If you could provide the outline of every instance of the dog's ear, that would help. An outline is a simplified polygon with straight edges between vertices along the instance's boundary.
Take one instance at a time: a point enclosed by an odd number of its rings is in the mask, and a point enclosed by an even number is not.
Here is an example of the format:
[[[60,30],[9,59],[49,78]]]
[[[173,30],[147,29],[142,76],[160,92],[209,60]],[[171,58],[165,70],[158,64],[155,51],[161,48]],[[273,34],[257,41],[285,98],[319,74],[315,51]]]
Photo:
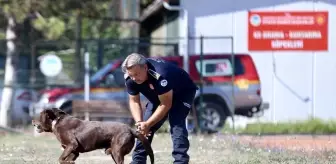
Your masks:
[[[56,117],[59,117],[63,115],[66,115],[66,113],[62,110],[58,108],[52,108],[53,111]]]
[[[56,119],[56,116],[53,110],[51,109],[46,109],[46,113],[49,119],[53,120]]]

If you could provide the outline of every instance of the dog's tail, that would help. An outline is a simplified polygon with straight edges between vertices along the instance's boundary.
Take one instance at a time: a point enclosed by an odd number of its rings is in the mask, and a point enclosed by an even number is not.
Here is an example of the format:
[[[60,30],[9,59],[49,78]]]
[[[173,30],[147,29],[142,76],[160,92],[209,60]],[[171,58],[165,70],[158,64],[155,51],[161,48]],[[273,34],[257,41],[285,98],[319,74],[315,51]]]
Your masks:
[[[144,148],[148,154],[150,158],[151,162],[151,164],[154,164],[154,155],[151,145],[146,137],[137,131],[133,129],[131,129],[132,134],[141,141],[144,147]]]

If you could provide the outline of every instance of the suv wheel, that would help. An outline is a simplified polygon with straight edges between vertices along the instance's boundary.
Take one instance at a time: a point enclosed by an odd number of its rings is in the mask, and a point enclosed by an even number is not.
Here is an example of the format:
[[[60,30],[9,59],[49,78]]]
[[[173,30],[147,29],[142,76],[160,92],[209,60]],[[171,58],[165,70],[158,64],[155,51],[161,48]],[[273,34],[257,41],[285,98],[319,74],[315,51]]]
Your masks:
[[[203,109],[201,109],[199,105],[197,106],[199,125],[202,132],[212,133],[216,133],[218,130],[219,129],[223,127],[225,122],[227,118],[227,116],[224,111],[226,109],[221,106],[217,104],[209,102],[205,102],[204,104],[203,102]]]

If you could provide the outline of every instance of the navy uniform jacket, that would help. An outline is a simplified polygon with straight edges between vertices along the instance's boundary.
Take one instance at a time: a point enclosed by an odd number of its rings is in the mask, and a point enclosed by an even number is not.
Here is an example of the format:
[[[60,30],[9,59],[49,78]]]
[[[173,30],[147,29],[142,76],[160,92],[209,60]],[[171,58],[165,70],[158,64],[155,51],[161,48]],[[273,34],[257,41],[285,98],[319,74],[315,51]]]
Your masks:
[[[148,79],[144,83],[140,84],[135,83],[131,78],[126,75],[125,80],[127,91],[129,94],[134,95],[141,93],[152,103],[159,106],[160,102],[158,95],[164,94],[172,89],[173,91],[173,103],[177,101],[182,101],[183,102],[187,100],[186,96],[191,93],[194,93],[198,88],[192,80],[187,72],[175,65],[171,63],[158,59],[147,59],[148,71]]]

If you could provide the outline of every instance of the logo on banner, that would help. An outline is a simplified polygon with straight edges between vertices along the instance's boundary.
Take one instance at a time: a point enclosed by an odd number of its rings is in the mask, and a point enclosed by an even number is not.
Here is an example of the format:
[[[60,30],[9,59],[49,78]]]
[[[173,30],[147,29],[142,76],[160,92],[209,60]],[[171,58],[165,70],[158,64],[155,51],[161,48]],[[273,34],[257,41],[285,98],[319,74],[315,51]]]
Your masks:
[[[261,18],[258,14],[254,14],[250,16],[250,24],[256,27],[257,25],[258,27],[261,23]]]
[[[319,25],[323,25],[325,22],[326,21],[323,15],[318,15],[316,18],[316,23]]]

